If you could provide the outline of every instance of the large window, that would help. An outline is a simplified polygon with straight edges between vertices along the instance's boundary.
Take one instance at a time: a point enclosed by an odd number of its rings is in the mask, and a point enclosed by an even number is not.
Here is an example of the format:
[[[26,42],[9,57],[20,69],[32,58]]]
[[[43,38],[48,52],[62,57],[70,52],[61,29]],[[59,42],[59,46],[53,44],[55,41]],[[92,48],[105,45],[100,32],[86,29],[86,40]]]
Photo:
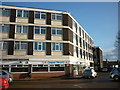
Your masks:
[[[64,67],[50,67],[50,71],[64,71]]]
[[[34,34],[46,34],[46,27],[42,27],[36,26],[35,25]]]
[[[15,50],[26,50],[28,47],[28,43],[27,42],[23,42],[17,41],[15,43]]]
[[[0,50],[7,50],[8,49],[8,45],[7,41],[1,41],[0,44]]]
[[[35,12],[35,19],[46,19],[46,13],[40,12]]]
[[[37,50],[41,51],[46,50],[46,43],[44,42],[34,42],[34,50]]]
[[[0,32],[8,33],[9,31],[9,25],[7,24],[0,24]]]
[[[2,16],[10,16],[10,10],[8,9],[3,8],[2,11]]]
[[[23,17],[28,18],[29,16],[29,11],[25,10],[17,10],[17,17]]]
[[[11,72],[28,72],[28,68],[23,67],[19,68],[17,67],[13,67],[15,68],[11,68]]]
[[[63,49],[63,43],[52,43],[52,51],[62,51]]]
[[[52,13],[52,20],[62,20],[62,14],[60,14]]]
[[[16,27],[16,33],[28,33],[28,26],[24,26],[18,25]]]
[[[62,35],[62,28],[51,28],[52,30],[52,35]]]
[[[33,67],[33,72],[48,72],[48,67]]]

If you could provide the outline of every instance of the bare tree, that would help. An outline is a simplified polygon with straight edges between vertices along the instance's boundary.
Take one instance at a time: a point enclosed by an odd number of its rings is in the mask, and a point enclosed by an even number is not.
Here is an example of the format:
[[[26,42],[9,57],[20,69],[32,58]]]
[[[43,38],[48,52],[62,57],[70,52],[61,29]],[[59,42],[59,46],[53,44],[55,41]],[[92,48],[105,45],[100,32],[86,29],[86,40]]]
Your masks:
[[[119,62],[120,60],[120,30],[118,30],[117,39],[115,43],[116,51]]]

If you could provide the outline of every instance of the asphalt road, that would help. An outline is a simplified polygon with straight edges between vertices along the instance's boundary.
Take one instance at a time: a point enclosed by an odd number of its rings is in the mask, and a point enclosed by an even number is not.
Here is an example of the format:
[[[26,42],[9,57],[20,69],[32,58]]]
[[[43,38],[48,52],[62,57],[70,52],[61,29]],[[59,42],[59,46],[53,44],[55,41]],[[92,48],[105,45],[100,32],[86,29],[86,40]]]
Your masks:
[[[11,89],[10,90],[18,88],[21,89],[23,88],[24,90],[28,88],[33,88],[33,89],[34,90],[34,88],[116,88],[120,88],[120,81],[115,81],[109,78],[109,73],[98,73],[98,77],[94,79],[90,79],[80,78],[76,79],[56,78],[41,79],[33,80],[27,80],[13,81],[10,85],[9,89],[7,90]]]

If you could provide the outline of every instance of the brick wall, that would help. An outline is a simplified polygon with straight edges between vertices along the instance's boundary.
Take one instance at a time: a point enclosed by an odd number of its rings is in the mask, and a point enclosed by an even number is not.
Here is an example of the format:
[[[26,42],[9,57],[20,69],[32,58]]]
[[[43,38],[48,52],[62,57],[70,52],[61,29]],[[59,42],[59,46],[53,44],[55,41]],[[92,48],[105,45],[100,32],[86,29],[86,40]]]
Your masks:
[[[49,72],[47,73],[32,73],[31,76],[33,78],[40,78],[53,77],[64,76],[65,74],[65,72]],[[13,76],[14,79],[20,79],[29,78],[28,73],[14,73]]]

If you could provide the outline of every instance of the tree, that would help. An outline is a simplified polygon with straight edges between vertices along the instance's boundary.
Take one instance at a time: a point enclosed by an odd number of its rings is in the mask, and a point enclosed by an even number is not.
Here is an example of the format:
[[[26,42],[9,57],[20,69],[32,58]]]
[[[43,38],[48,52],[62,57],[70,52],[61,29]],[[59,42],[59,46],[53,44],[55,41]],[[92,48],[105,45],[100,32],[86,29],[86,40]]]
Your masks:
[[[118,61],[120,61],[120,30],[118,30],[117,39],[115,43],[116,50],[117,52],[116,51],[117,55]]]

